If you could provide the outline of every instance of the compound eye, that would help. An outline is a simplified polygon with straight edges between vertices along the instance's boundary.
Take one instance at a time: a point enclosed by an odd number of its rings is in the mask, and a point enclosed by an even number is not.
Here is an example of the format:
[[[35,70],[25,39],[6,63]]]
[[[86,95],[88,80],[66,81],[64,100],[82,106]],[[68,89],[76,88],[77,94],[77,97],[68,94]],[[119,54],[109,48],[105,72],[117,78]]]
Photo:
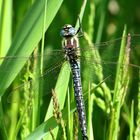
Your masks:
[[[60,32],[61,37],[71,37],[75,35],[76,33],[76,29],[73,27],[71,26],[73,25],[67,24],[65,25],[64,26]]]
[[[69,30],[69,35],[73,36],[77,33],[76,32],[75,28],[71,27]]]
[[[65,36],[65,31],[62,29],[60,32],[60,36],[63,37]]]

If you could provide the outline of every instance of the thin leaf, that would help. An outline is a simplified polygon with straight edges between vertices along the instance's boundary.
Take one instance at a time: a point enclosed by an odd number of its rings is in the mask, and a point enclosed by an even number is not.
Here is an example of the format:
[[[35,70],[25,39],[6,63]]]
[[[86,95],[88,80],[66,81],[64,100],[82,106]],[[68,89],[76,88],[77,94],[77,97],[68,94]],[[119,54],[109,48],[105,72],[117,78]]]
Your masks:
[[[42,36],[42,26],[44,17],[42,13],[43,13],[44,9],[44,5],[43,0],[39,0],[41,1],[36,1],[30,10],[25,17],[20,27],[19,28],[18,32],[17,32],[13,42],[7,55],[10,56],[27,56],[28,58],[33,51],[35,47],[41,38]],[[14,61],[7,61],[9,62],[4,61],[0,68],[0,77],[1,81],[0,88],[0,95],[3,95],[5,91],[9,86],[24,65],[27,59],[23,60],[25,61],[20,61],[17,59]],[[49,0],[48,2],[46,14],[46,18],[45,31],[47,30],[49,26],[61,5],[63,0]],[[4,71],[4,68],[12,70],[7,74],[2,74],[1,71]]]

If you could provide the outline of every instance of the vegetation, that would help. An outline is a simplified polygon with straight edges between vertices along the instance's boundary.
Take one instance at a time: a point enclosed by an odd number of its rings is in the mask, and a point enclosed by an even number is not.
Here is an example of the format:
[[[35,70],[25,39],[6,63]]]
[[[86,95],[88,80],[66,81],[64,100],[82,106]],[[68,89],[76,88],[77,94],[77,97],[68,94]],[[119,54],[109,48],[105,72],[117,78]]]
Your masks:
[[[138,140],[140,136],[140,72],[140,65],[139,61],[140,53],[140,33],[140,16],[139,12],[140,6],[139,1],[123,0],[119,1],[113,0],[68,1],[58,0],[27,0],[21,1],[15,0],[11,1],[3,0],[0,3],[0,98],[0,139],[5,140],[25,139],[30,140],[43,138],[44,140],[59,139],[71,140],[82,139],[77,116],[73,88],[72,78],[68,62],[65,62],[63,51],[61,47],[61,42],[60,31],[64,24],[68,23],[74,25],[77,30],[79,26],[78,17],[82,22],[83,37],[79,37],[81,53],[81,70],[83,90],[87,119],[88,136],[90,140],[123,140],[128,139],[133,140]]]

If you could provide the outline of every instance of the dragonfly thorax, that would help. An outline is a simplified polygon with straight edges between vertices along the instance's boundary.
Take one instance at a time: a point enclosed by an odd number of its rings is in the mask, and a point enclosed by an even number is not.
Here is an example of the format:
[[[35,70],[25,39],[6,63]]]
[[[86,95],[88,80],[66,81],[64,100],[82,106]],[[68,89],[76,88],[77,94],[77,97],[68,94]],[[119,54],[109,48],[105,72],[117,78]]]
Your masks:
[[[68,61],[74,61],[80,58],[80,55],[79,51],[76,50],[76,48],[65,48],[65,56]]]

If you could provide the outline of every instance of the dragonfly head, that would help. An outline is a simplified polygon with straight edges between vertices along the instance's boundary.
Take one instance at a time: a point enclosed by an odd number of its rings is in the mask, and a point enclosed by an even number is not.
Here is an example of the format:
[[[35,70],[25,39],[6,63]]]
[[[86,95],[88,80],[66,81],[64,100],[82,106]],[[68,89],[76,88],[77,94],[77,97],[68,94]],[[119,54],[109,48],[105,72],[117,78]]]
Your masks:
[[[70,37],[74,37],[72,36],[76,35],[77,31],[76,30],[72,25],[68,24],[66,24],[66,26],[65,24],[61,30],[60,35],[65,38]]]

